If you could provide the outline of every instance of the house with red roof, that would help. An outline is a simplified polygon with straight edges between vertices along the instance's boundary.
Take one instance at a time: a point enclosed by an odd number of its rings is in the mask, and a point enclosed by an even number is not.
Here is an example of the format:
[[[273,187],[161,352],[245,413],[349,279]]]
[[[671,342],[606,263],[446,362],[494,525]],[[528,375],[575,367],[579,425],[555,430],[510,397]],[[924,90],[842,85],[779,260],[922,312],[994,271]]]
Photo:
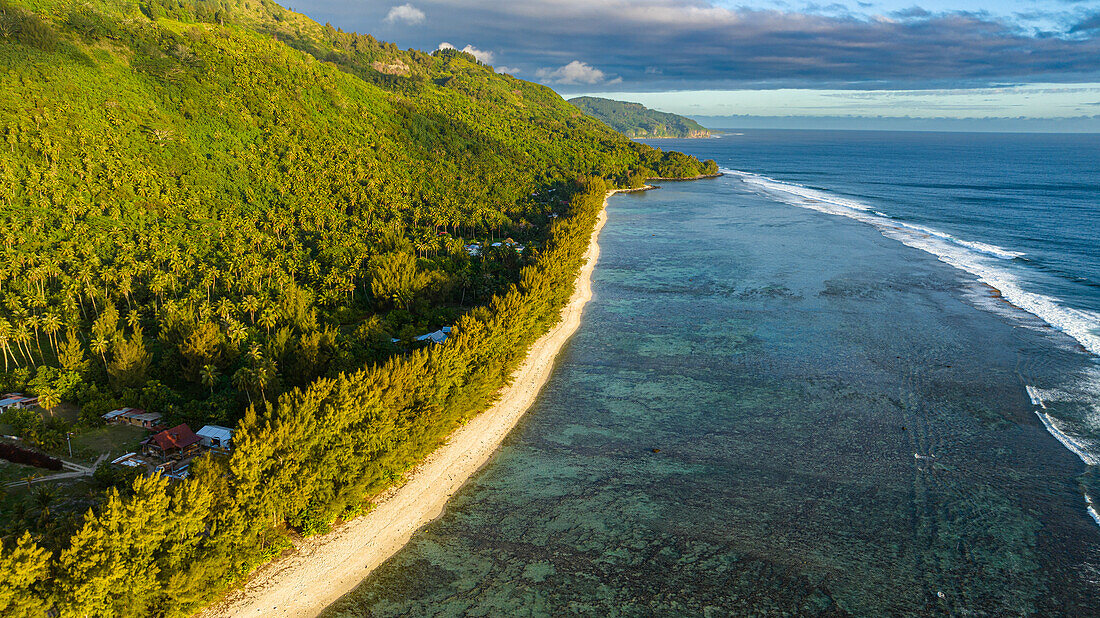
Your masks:
[[[201,449],[202,438],[197,435],[185,423],[160,432],[151,436],[142,443],[142,450],[143,454],[164,459],[173,458],[185,458],[198,454]]]

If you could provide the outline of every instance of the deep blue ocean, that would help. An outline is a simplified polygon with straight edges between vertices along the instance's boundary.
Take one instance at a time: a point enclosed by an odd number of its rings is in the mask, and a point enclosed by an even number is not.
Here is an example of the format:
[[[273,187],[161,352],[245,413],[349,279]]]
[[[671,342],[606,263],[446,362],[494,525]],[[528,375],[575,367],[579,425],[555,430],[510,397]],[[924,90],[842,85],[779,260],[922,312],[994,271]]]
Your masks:
[[[716,160],[726,176],[611,197],[589,304],[578,332],[563,351],[544,391],[494,459],[451,499],[445,513],[324,615],[333,616],[1100,616],[1100,205],[1100,136],[746,131],[710,140],[654,140],[653,145]]]
[[[723,169],[763,195],[790,204],[856,219],[907,245],[924,250],[995,289],[1009,303],[1040,318],[1044,324],[1065,333],[1092,355],[1100,355],[1100,135],[815,131],[732,131],[704,144],[680,139],[666,147],[717,160]],[[1030,384],[1029,393],[1039,406],[1050,430],[1087,463],[1100,466],[1100,365],[1047,389]],[[1059,406],[1063,414],[1048,411]]]

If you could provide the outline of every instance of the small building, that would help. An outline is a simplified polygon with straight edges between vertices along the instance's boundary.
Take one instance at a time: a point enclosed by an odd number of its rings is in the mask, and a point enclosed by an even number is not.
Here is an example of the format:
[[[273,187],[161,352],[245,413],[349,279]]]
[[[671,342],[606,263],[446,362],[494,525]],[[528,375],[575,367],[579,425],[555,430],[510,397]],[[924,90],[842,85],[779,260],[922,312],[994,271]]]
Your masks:
[[[442,329],[423,335],[416,337],[416,341],[430,341],[435,344],[441,344],[445,342],[453,328],[451,327],[443,327]]]
[[[0,410],[5,410],[9,408],[22,409],[32,407],[38,405],[38,397],[30,397],[26,396],[21,393],[6,393],[0,401]]]
[[[479,256],[481,251],[481,245],[478,243],[472,243],[470,244],[464,245],[464,247],[469,256],[474,257]]]
[[[142,443],[142,454],[158,457],[162,459],[175,458],[183,458],[193,456],[199,452],[202,439],[198,436],[184,423],[175,427],[162,431],[151,436]]]
[[[510,238],[508,238],[502,241],[492,243],[491,246],[495,248],[505,247],[509,247],[514,249],[518,253],[522,253],[525,248],[524,245],[517,242]]]
[[[102,416],[108,423],[117,424],[128,424],[151,430],[160,424],[162,416],[160,413],[152,412],[147,412],[143,409],[131,408],[127,407],[110,411]]]
[[[200,437],[202,446],[214,450],[227,451],[231,449],[231,441],[234,430],[229,428],[213,425],[206,425],[196,432],[196,435]]]

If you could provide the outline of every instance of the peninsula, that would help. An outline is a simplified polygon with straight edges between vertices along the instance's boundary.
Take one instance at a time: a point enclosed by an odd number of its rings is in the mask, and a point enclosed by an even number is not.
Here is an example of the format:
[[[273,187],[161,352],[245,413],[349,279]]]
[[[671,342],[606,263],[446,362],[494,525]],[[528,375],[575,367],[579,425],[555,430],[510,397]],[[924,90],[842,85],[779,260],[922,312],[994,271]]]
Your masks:
[[[595,97],[577,97],[568,101],[587,115],[604,123],[613,129],[631,138],[706,138],[711,136],[711,132],[692,119],[674,114],[650,109],[638,103],[625,102]]]

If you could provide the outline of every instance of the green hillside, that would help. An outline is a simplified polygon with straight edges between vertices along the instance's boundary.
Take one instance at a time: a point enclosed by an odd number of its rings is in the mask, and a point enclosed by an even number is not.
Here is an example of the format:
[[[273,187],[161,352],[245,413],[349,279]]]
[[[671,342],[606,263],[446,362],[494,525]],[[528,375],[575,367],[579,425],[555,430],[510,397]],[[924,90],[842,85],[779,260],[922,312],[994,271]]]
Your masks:
[[[710,137],[710,132],[694,120],[674,114],[652,110],[640,104],[593,97],[577,97],[568,101],[590,116],[604,123],[613,129],[631,138],[693,138]]]
[[[232,455],[197,457],[184,481],[138,477],[106,464],[91,478],[53,490],[9,487],[0,499],[0,616],[183,616],[215,597],[255,566],[281,552],[290,533],[312,534],[358,512],[492,397],[533,340],[553,323],[569,293],[604,193],[611,186],[639,186],[647,175],[687,177],[714,170],[715,164],[633,143],[580,113],[548,88],[496,74],[469,55],[451,50],[426,55],[315,23],[265,0],[0,0],[0,236],[0,389],[41,395],[42,412],[4,412],[0,423],[27,443],[66,458],[66,433],[81,448],[121,455],[132,443],[110,443],[99,416],[115,407],[132,406],[164,414],[164,425],[215,423],[237,428]],[[452,325],[446,345],[424,344],[415,336]],[[512,237],[523,249],[488,245]],[[472,256],[464,245],[474,242],[485,249]]]

